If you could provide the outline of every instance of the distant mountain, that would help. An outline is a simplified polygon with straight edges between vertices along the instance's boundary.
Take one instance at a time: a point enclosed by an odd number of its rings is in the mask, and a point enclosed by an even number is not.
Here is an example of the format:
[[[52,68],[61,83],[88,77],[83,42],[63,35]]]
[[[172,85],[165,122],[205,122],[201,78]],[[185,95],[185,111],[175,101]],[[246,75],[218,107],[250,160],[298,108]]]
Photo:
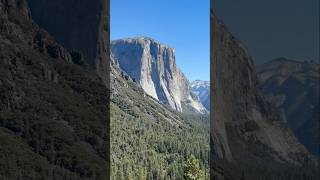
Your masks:
[[[191,83],[192,92],[196,94],[198,97],[200,101],[209,112],[210,110],[210,82],[208,81],[196,80]]]
[[[288,124],[300,141],[302,143],[306,146],[309,151],[315,154],[319,154],[319,146],[320,138],[319,131],[320,95],[319,97],[320,89],[320,67],[319,63],[313,62],[305,62],[286,59],[287,58],[279,58],[258,66],[258,73],[263,91],[267,96],[270,102],[276,106],[283,109]]]
[[[147,37],[136,37],[138,38],[133,38],[117,40],[111,42],[111,50],[114,57],[119,64],[120,68],[141,85],[144,90],[148,95],[180,112],[192,110],[196,112],[203,113],[207,112],[205,108],[192,93],[190,83],[186,77],[176,65],[175,50],[152,39]]]
[[[265,179],[292,179],[292,177],[297,177],[297,179],[318,179],[317,169],[318,169],[317,159],[300,143],[286,123],[276,107],[269,103],[261,90],[254,62],[244,45],[238,39],[232,35],[226,26],[214,16],[213,12],[211,12],[211,23],[214,23],[211,37],[211,50],[212,58],[211,69],[213,69],[211,75],[213,90],[211,95],[213,100],[211,105],[214,106],[211,116],[211,141],[214,145],[211,152],[211,177],[214,179],[244,179],[248,180]]]

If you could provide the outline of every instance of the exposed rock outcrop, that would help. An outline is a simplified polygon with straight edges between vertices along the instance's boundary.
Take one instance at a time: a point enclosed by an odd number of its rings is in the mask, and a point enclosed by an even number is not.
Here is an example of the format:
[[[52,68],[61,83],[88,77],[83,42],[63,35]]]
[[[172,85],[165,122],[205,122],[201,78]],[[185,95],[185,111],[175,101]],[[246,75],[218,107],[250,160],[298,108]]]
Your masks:
[[[25,0],[29,2],[32,17],[39,26],[49,32],[57,41],[59,43],[65,47],[70,51],[75,51],[80,52],[87,64],[96,69],[105,82],[109,80],[108,76],[109,48],[109,24],[107,20],[109,17],[109,1],[105,0],[89,0],[91,1],[83,0],[78,1],[70,0]]]
[[[214,16],[211,11],[211,66],[212,72],[211,76],[212,82],[211,92],[213,92],[211,99],[212,100],[211,109],[211,138],[214,144],[214,151],[212,155],[213,162],[218,161],[222,159],[223,164],[236,164],[236,169],[231,166],[224,167],[225,173],[229,174],[238,170],[237,177],[241,177],[241,173],[245,173],[247,179],[255,179],[268,176],[281,177],[277,173],[281,174],[285,177],[291,173],[288,167],[302,166],[305,164],[316,164],[315,160],[305,148],[296,138],[285,122],[277,112],[268,102],[262,93],[259,86],[256,70],[253,61],[244,45],[235,38],[228,30],[225,25]],[[266,168],[271,172],[265,172]]]
[[[284,58],[278,58],[276,59],[261,65],[257,69],[262,89],[271,103],[278,108],[283,109],[286,121],[301,143],[305,145],[309,151],[315,154],[320,154],[319,147],[320,138],[319,131],[319,120],[320,108],[319,104],[320,96],[319,97],[320,89],[320,65],[315,62],[306,62],[291,60]]]
[[[144,37],[140,37],[138,38],[133,38],[111,41],[111,50],[115,58],[119,63],[120,68],[122,69],[139,83],[147,94],[160,101],[161,102],[170,106],[174,109],[181,112],[183,111],[183,106],[190,106],[194,111],[202,113],[206,111],[202,104],[197,99],[191,91],[191,88],[188,80],[176,65],[175,50],[166,45],[161,44],[153,39]]]

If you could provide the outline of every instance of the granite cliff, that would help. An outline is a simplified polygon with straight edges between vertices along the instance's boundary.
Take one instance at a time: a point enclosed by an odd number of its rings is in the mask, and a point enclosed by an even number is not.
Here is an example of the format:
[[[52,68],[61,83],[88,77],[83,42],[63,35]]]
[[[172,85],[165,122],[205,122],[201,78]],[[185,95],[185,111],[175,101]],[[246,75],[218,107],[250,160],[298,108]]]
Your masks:
[[[142,37],[133,38],[111,41],[111,50],[121,69],[122,69],[136,81],[140,84],[146,93],[161,102],[180,112],[181,112],[187,109],[202,113],[207,112],[203,106],[198,100],[196,96],[192,93],[190,83],[186,77],[176,65],[175,50],[166,45],[164,45],[150,38]]]
[[[109,24],[108,22],[109,14],[108,10],[109,6],[109,1],[105,0],[82,0],[78,1],[70,0],[26,0],[29,4],[32,18],[39,26],[51,34],[59,44],[63,45],[68,50],[77,52],[81,54],[86,63],[97,70],[99,74],[106,83],[109,79],[108,69],[109,67],[108,63],[109,53]]]
[[[269,103],[263,94],[260,88],[256,70],[254,63],[244,45],[232,35],[224,24],[214,16],[213,12],[211,12],[211,66],[212,72],[211,76],[212,82],[211,92],[213,92],[211,99],[211,140],[214,145],[211,152],[213,161],[211,165],[214,173],[213,177],[219,177],[223,179],[222,173],[225,177],[234,178],[244,176],[245,179],[255,179],[267,177],[286,179],[294,174],[298,177],[304,176],[302,172],[307,171],[306,176],[316,179],[317,174],[315,168],[305,168],[305,166],[316,167],[316,160],[297,139],[276,108]],[[300,172],[291,170],[300,168]]]

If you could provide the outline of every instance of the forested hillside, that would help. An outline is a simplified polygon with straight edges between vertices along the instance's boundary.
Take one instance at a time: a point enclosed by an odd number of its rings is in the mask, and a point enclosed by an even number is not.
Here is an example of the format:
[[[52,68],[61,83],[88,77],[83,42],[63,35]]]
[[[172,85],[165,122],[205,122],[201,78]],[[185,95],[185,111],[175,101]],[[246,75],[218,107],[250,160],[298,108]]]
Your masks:
[[[209,179],[208,175],[209,143],[209,124],[208,115],[201,115],[181,114],[168,107],[165,106],[146,94],[140,86],[136,83],[127,75],[119,70],[113,69],[111,77],[112,88],[111,105],[111,155],[112,179],[116,180],[127,179],[160,179],[187,179],[189,166],[192,164],[196,167],[199,160],[199,166],[197,176],[201,179]]]
[[[32,21],[26,1],[22,0],[0,0],[0,7],[0,179],[11,180],[21,179],[26,180],[54,179],[75,180],[100,180],[109,178],[108,166],[109,162],[108,103],[108,89],[95,71],[90,68],[75,64],[82,59],[80,53],[70,52],[56,42],[45,30],[41,29]]]

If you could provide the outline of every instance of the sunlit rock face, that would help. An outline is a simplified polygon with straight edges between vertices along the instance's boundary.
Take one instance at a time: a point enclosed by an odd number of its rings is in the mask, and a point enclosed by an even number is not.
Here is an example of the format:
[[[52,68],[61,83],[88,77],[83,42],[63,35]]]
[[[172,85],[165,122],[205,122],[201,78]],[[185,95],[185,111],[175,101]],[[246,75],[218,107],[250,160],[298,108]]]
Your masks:
[[[183,106],[190,106],[194,111],[202,113],[206,111],[202,104],[198,100],[195,95],[191,92],[191,88],[188,80],[186,77],[176,65],[175,50],[168,46],[160,43],[150,38],[144,37],[136,37],[138,38],[133,38],[117,40],[111,42],[111,50],[115,58],[119,63],[120,68],[122,69],[139,83],[147,94],[178,111],[183,112]]]

